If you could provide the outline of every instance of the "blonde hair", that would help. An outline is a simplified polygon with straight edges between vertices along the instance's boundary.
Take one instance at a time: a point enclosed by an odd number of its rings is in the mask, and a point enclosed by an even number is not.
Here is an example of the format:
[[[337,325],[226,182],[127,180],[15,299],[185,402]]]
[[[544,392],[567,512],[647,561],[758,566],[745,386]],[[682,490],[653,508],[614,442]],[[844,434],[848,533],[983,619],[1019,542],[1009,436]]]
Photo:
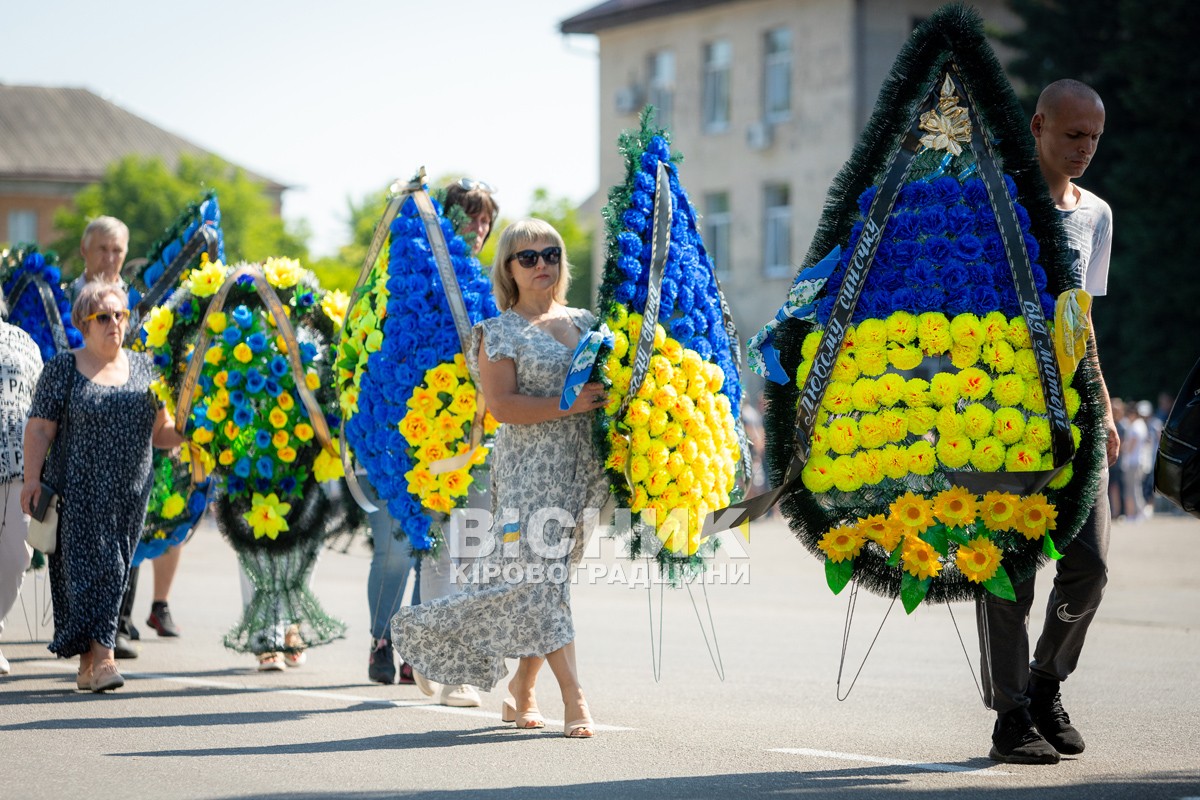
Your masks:
[[[499,240],[491,272],[494,296],[498,307],[501,311],[514,307],[518,299],[519,291],[511,272],[512,267],[511,260],[515,253],[541,240],[550,240],[561,249],[558,281],[555,286],[554,297],[559,303],[565,303],[570,281],[570,266],[563,238],[550,223],[534,218],[526,218],[512,223],[506,227]]]
[[[70,316],[72,324],[82,333],[86,333],[86,327],[91,323],[84,321],[100,308],[104,299],[110,296],[119,297],[121,309],[127,308],[127,295],[120,283],[94,280],[85,284],[76,297],[72,307]]]

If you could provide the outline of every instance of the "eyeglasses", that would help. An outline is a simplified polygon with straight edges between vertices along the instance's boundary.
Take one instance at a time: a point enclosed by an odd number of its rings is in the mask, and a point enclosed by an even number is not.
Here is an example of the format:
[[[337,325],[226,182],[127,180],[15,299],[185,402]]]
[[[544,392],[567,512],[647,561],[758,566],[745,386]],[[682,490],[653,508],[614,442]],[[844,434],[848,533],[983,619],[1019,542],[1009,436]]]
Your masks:
[[[103,325],[107,325],[111,322],[115,321],[118,325],[123,324],[129,317],[129,311],[120,310],[122,311],[104,312],[100,312],[94,313],[84,318],[84,322],[95,320],[99,322]]]
[[[517,260],[522,267],[531,269],[535,267],[540,256],[547,266],[555,267],[560,264],[562,248],[555,246],[551,246],[539,251],[528,249],[518,251],[509,256],[508,261]]]
[[[467,191],[480,190],[490,194],[496,193],[497,189],[484,181],[467,178],[461,178],[457,183],[458,186]]]

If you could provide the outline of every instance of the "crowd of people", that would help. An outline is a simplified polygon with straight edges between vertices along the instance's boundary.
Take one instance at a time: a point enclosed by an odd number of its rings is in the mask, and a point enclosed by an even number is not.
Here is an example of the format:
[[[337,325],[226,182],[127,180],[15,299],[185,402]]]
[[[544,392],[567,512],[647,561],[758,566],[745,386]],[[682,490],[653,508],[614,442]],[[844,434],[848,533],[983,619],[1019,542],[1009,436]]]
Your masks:
[[[124,684],[115,658],[137,656],[131,612],[137,575],[130,562],[142,528],[150,486],[151,449],[180,445],[169,411],[148,391],[154,371],[147,356],[122,347],[130,319],[120,275],[129,232],[116,220],[105,217],[91,225],[83,238],[84,273],[71,285],[73,322],[84,336],[84,346],[42,364],[30,337],[1,322],[0,471],[4,509],[0,543],[0,626],[17,596],[30,554],[24,540],[25,519],[50,481],[62,495],[58,550],[48,556],[55,625],[50,650],[63,658],[78,656],[78,688],[106,692]],[[502,717],[520,728],[537,729],[545,724],[536,696],[538,671],[547,662],[559,686],[568,738],[589,738],[595,731],[576,663],[569,580],[455,584],[452,548],[415,563],[393,517],[383,508],[369,515],[374,549],[366,581],[370,640],[366,676],[378,683],[412,683],[447,706],[478,706],[480,688],[489,690],[508,674],[505,658],[519,659],[507,685]],[[607,482],[593,448],[589,417],[608,402],[603,385],[589,382],[565,411],[557,400],[579,338],[595,323],[591,312],[565,305],[570,266],[563,239],[548,223],[530,219],[511,224],[501,234],[490,277],[500,315],[475,326],[468,359],[476,369],[491,412],[501,424],[490,459],[490,481],[479,481],[471,505],[520,510],[524,520],[538,507],[565,508],[580,519],[584,508],[603,506]],[[1058,562],[1044,627],[1031,656],[1027,625],[1034,594],[1033,578],[1017,586],[1014,602],[986,594],[977,605],[985,692],[996,715],[990,756],[998,761],[1047,764],[1084,750],[1084,740],[1063,708],[1059,686],[1073,672],[1106,584],[1110,519],[1138,520],[1150,515],[1154,450],[1168,408],[1114,399],[1105,417],[1108,461],[1089,521]],[[1111,212],[1104,201],[1074,183],[1092,161],[1104,126],[1104,105],[1092,89],[1075,81],[1058,81],[1043,91],[1031,124],[1040,165],[1074,254],[1076,284],[1097,298],[1105,295],[1112,230]],[[587,531],[572,537],[551,522],[536,542],[519,525],[497,523],[498,546],[487,557],[506,567],[562,566],[564,575],[579,561]],[[467,179],[448,188],[445,204],[461,209],[459,229],[479,254],[499,213],[491,186]],[[179,558],[178,549],[155,561],[155,597],[147,623],[165,637],[179,635],[166,600]],[[747,401],[742,413],[758,476],[762,474],[765,437],[759,404]],[[259,670],[272,671],[303,664],[304,652],[259,653]],[[359,480],[370,499],[374,491],[363,475]],[[1093,341],[1089,356],[1100,367]],[[10,670],[0,655],[0,674]]]

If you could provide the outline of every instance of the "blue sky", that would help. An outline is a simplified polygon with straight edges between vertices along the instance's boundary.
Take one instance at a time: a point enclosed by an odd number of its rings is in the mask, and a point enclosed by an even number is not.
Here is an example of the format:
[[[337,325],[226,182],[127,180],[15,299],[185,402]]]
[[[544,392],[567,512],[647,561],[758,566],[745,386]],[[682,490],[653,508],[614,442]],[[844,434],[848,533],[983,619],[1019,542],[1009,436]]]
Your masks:
[[[285,195],[284,218],[309,221],[314,255],[329,254],[348,237],[346,199],[381,189],[397,177],[407,178],[422,164],[433,177],[453,172],[466,173],[497,185],[503,213],[510,217],[526,212],[533,190],[540,186],[579,203],[598,188],[597,112],[598,66],[595,37],[559,35],[558,22],[596,3],[585,0],[510,0],[493,4],[474,0],[349,0],[337,3],[215,0],[207,3],[115,2],[103,7],[77,0],[14,3],[4,11],[4,45],[0,50],[0,83],[84,87],[165,128],[254,171],[296,187]]]

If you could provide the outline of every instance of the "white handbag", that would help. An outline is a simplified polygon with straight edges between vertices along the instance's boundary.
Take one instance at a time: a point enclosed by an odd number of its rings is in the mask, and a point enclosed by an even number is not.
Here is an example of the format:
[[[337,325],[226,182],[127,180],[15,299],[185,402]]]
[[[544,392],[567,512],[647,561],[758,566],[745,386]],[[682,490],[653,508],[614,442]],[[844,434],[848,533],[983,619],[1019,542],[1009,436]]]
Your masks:
[[[44,498],[45,508],[41,519],[31,517],[28,527],[27,540],[32,547],[46,554],[56,552],[58,536],[58,495],[52,495],[47,502]],[[48,492],[50,487],[42,483],[42,493]]]

